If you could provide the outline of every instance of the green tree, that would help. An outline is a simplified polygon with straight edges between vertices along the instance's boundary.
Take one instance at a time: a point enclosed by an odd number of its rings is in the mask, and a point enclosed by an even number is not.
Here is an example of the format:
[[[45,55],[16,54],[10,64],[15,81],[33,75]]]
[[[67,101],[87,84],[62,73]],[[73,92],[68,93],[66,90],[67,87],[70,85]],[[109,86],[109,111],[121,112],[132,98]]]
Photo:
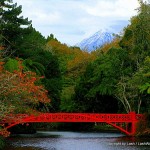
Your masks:
[[[52,40],[54,40],[58,41],[57,38],[55,38],[53,34],[51,34],[47,37],[46,41],[48,42]]]
[[[19,70],[19,64],[17,60],[15,59],[9,58],[5,64],[4,66],[5,70],[8,70],[10,72],[14,72],[16,69],[16,71]]]
[[[40,32],[36,31],[31,25],[29,28],[25,29],[25,33],[27,33],[22,36],[22,39],[17,39],[17,43],[19,43],[16,47],[16,52],[13,54],[17,57],[21,58],[25,67],[26,70],[34,71],[35,72],[39,75],[43,75],[46,77],[40,81],[45,87],[48,91],[49,95],[51,99],[51,106],[50,111],[51,111],[53,107],[53,110],[58,111],[60,100],[60,94],[62,85],[61,80],[61,76],[60,65],[58,61],[58,57],[57,56],[52,54],[51,52],[46,49],[46,39],[42,36]]]
[[[133,67],[135,70],[139,68],[141,63],[143,62],[146,56],[150,55],[150,14],[150,6],[149,2],[144,2],[141,0],[139,0],[140,6],[137,10],[138,10],[138,15],[131,18],[130,25],[125,29],[125,33],[120,43],[120,46],[127,49],[129,53],[130,57],[133,62]]]
[[[33,60],[40,52],[40,51],[45,49],[46,39],[42,36],[40,32],[36,31],[36,29],[31,26],[25,29],[24,30],[25,33],[22,36],[22,38],[16,40],[17,44],[18,43],[15,48],[16,50],[14,54],[14,56],[24,59],[31,59]]]
[[[140,93],[139,88],[140,86],[143,91],[144,91],[148,89],[148,81],[146,82],[143,74],[141,70],[144,70],[145,66],[145,60],[150,54],[150,14],[150,6],[149,2],[144,2],[140,0],[139,0],[140,6],[137,10],[138,10],[138,12],[137,16],[132,17],[131,20],[131,24],[125,29],[125,33],[121,41],[120,42],[120,46],[126,50],[128,52],[129,60],[131,63],[130,67],[132,68],[130,74],[130,75],[125,76],[121,76],[121,77],[117,85],[116,92],[116,96],[121,100],[125,107],[127,112],[132,111],[140,112],[140,108],[142,107],[144,109],[145,106],[145,111],[147,110],[145,105],[144,107],[143,107],[143,105],[147,100],[147,95],[143,94]],[[148,77],[147,80],[149,80]]]
[[[140,83],[139,85],[140,93],[142,93],[142,102],[141,100],[142,104],[141,104],[142,106],[142,112],[146,112],[145,111],[149,113],[150,113],[150,101],[149,103],[150,95],[150,66],[149,68],[150,64],[150,58],[149,56],[147,57],[146,58],[142,66],[137,73],[138,78],[139,76]],[[143,107],[144,105],[144,109]]]
[[[113,76],[114,72],[112,66],[110,67],[111,62],[110,58],[108,62],[106,62],[107,60],[105,57],[105,61],[104,63],[104,58],[105,56],[98,58],[95,62],[88,66],[86,71],[83,76],[82,76],[78,85],[76,86],[75,91],[75,95],[74,99],[77,104],[78,108],[77,106],[78,111],[98,112],[110,112],[108,113],[116,112],[118,111],[118,107],[117,100],[114,98],[113,97],[112,93],[113,93],[115,82],[116,82]],[[105,66],[104,64],[105,62]],[[113,81],[112,79],[113,77]]]
[[[16,44],[16,39],[21,38],[24,32],[24,28],[25,27],[27,27],[31,25],[31,21],[27,21],[29,20],[26,18],[25,19],[21,16],[20,16],[22,12],[22,6],[17,6],[16,2],[14,5],[12,0],[1,0],[0,3],[0,16],[1,20],[0,25],[0,34],[2,37],[2,44],[5,48],[5,54],[9,55],[13,53],[14,53],[14,48]],[[25,26],[23,27],[21,26]]]
[[[23,60],[23,66],[25,71],[29,71],[36,72],[36,74],[40,76],[44,76],[45,74],[45,68],[41,63],[35,62],[31,59],[27,59]]]

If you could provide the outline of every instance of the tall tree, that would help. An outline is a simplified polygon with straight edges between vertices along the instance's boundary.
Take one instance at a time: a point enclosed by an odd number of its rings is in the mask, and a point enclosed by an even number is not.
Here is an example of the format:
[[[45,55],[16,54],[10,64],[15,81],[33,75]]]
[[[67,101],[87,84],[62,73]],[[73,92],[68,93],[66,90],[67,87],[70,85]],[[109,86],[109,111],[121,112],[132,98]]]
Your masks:
[[[14,48],[16,44],[16,39],[21,38],[24,31],[24,28],[29,26],[30,24],[31,26],[31,21],[28,21],[28,18],[25,18],[25,19],[21,16],[20,16],[22,12],[22,6],[17,6],[16,2],[14,5],[12,0],[1,0],[0,3],[0,34],[2,37],[2,43],[5,48],[7,54],[9,55],[13,53],[14,52]],[[23,26],[25,27],[22,27]]]
[[[31,26],[23,30],[26,32],[24,33],[21,39],[17,39],[16,42],[18,43],[15,48],[16,49],[16,53],[15,51],[14,56],[18,57],[23,59],[23,63],[25,66],[27,70],[33,71],[37,73],[38,75],[42,75],[46,77],[41,81],[42,83],[48,91],[48,93],[51,99],[51,107],[50,111],[54,110],[57,111],[58,111],[60,100],[60,93],[62,85],[61,84],[61,78],[60,65],[58,61],[58,57],[57,56],[52,54],[52,52],[47,50],[45,45],[46,43],[46,39],[42,36],[40,32],[37,31]]]
[[[75,94],[74,101],[77,103],[79,111],[98,112],[108,112],[106,113],[116,112],[118,111],[118,107],[117,100],[113,97],[114,87],[117,81],[117,79],[119,76],[119,70],[117,70],[118,72],[118,74],[116,74],[114,69],[118,69],[120,67],[116,66],[119,65],[118,57],[116,57],[116,55],[107,55],[107,57],[105,53],[105,55],[100,57],[93,63],[87,67],[86,71],[82,77],[81,78],[78,85],[76,86],[75,90]],[[110,109],[110,106],[114,106],[112,107]]]
[[[120,46],[125,49],[128,52],[129,60],[127,60],[131,62],[131,66],[132,70],[128,76],[122,76],[118,84],[118,89],[117,87],[118,93],[116,90],[116,94],[121,101],[123,97],[125,103],[127,112],[131,111],[135,111],[139,113],[142,105],[146,101],[147,97],[140,93],[139,89],[141,85],[145,80],[142,76],[141,74],[142,74],[141,70],[144,70],[145,66],[144,60],[150,55],[150,6],[149,2],[144,2],[141,0],[139,0],[140,6],[137,10],[138,10],[138,12],[137,16],[132,17],[131,20],[131,24],[127,26],[126,30],[125,28],[125,33],[121,41],[120,42]],[[142,86],[148,88],[147,86],[148,84],[146,83]],[[146,105],[145,107],[145,112],[146,110]]]
[[[137,10],[138,12],[137,16],[132,17],[130,22],[132,23],[125,29],[125,33],[122,40],[121,39],[120,46],[127,49],[130,55],[130,57],[133,61],[134,66],[134,69],[138,69],[140,66],[140,65],[144,60],[146,56],[150,55],[150,18],[150,6],[149,2],[144,2],[141,0],[139,0],[140,6]]]

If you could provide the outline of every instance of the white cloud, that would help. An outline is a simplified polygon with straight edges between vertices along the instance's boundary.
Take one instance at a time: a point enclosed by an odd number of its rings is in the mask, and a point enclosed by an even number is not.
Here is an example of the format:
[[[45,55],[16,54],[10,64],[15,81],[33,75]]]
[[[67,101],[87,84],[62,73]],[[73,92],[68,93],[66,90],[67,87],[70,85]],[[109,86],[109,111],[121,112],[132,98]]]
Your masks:
[[[136,13],[134,9],[138,7],[139,6],[138,1],[134,0],[95,0],[98,2],[91,5],[85,4],[87,5],[82,6],[82,9],[86,9],[84,10],[91,15],[103,17],[112,17],[123,18],[121,17],[125,18],[129,18],[132,16],[130,15],[135,15],[135,13]]]
[[[137,0],[13,0],[19,4],[17,5],[22,5],[23,15],[24,17],[28,17],[32,22],[33,26],[45,36],[46,36],[52,33],[62,42],[69,44],[74,44],[78,42],[97,31],[101,29],[105,29],[106,28],[110,29],[114,31],[118,31],[122,29],[127,24],[130,17],[136,14],[135,8],[137,8],[138,4]]]

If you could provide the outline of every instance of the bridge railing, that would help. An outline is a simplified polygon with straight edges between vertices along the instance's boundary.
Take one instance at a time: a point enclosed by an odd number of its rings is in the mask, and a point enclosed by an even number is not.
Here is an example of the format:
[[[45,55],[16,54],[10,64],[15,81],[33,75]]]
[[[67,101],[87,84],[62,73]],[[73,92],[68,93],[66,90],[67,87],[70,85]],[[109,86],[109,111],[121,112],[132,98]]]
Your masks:
[[[140,120],[143,116],[138,114],[138,115],[134,113],[124,114],[107,114],[89,113],[42,113],[44,114],[32,115],[21,114],[13,115],[8,115],[5,119],[0,122],[2,123],[6,123],[23,122],[131,122]]]

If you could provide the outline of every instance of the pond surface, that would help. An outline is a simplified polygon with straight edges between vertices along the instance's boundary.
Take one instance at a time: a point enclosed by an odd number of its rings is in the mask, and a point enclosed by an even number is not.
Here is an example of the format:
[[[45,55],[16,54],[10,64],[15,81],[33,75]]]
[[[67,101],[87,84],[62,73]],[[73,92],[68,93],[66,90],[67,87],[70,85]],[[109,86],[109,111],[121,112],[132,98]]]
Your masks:
[[[149,150],[150,148],[150,138],[141,138],[127,137],[122,134],[118,133],[107,133],[87,132],[57,132],[39,131],[35,134],[29,134],[25,135],[23,134],[8,138],[8,142],[5,149],[3,150]]]

